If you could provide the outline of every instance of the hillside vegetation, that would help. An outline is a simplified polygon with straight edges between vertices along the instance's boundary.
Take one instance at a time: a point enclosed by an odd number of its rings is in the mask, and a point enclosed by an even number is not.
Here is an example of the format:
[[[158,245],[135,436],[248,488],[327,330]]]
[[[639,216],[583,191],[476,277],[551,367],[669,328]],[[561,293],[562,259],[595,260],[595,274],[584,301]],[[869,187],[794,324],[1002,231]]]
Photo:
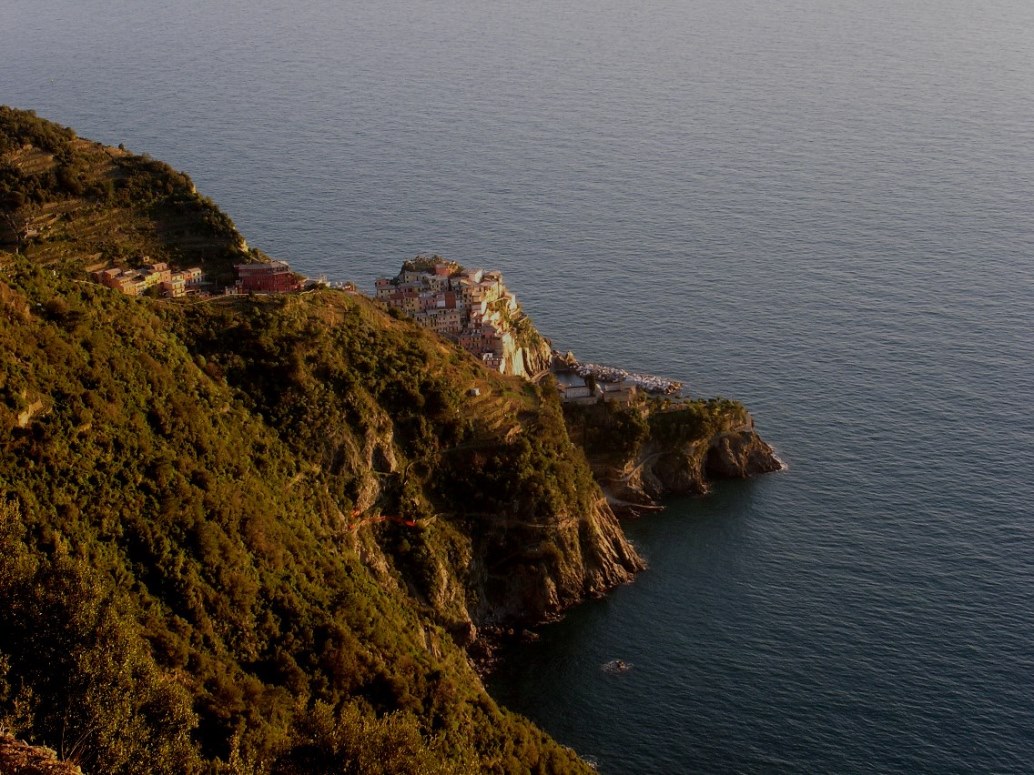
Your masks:
[[[77,137],[73,131],[38,118],[33,113],[0,106],[0,250],[31,253],[37,263],[84,268],[91,266],[124,266],[145,256],[183,267],[202,264],[216,281],[232,278],[232,264],[248,255],[247,245],[230,220],[210,199],[199,195],[189,177],[164,163]]]
[[[336,291],[187,303],[128,297],[85,280],[93,261],[136,261],[141,255],[225,272],[246,250],[230,221],[167,166],[91,143],[27,113],[0,108],[0,194],[4,227],[0,266],[0,726],[96,773],[272,772],[285,773],[585,772],[588,766],[524,719],[498,707],[487,695],[465,652],[485,626],[538,622],[630,578],[641,566],[593,481],[585,459],[570,442],[552,390],[486,371],[467,353],[359,297]]]
[[[624,536],[610,504],[651,503],[666,492],[701,492],[710,476],[745,476],[776,464],[741,405],[722,401],[562,408],[551,378],[536,384],[488,370],[466,351],[359,295],[328,289],[296,294],[171,300],[126,296],[88,280],[94,267],[139,265],[146,256],[178,268],[200,265],[217,284],[231,279],[235,262],[266,260],[246,244],[227,216],[168,165],[91,142],[27,112],[0,106],[0,732],[53,750],[92,773],[571,773],[591,770],[576,754],[488,697],[470,658],[484,655],[485,633],[541,623],[632,578],[644,565]]]

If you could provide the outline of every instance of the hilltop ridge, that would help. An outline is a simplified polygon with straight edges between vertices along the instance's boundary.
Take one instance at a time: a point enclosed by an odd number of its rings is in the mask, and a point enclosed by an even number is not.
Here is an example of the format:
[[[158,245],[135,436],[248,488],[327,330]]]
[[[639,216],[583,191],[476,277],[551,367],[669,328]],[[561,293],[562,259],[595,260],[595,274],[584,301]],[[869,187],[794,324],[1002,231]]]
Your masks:
[[[72,130],[38,118],[32,113],[0,105],[0,248],[19,254],[30,250],[36,262],[85,268],[124,264],[145,255],[181,268],[203,264],[211,277],[232,277],[232,264],[246,258],[251,252],[230,218],[206,197],[199,194],[189,176],[151,158],[77,137]]]

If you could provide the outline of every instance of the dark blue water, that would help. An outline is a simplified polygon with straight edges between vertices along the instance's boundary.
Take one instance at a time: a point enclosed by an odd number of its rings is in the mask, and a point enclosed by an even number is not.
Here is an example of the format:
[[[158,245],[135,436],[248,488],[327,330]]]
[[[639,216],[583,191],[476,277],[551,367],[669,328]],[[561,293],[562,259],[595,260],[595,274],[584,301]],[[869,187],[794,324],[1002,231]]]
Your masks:
[[[613,773],[712,772],[1024,772],[1034,763],[1034,447],[1034,5],[1018,0],[735,0],[522,2],[301,0],[297,3],[9,0],[0,3],[0,102],[32,108],[93,138],[147,152],[185,170],[233,216],[252,243],[308,272],[367,284],[418,251],[434,250],[464,263],[500,268],[544,333],[586,358],[683,379],[694,392],[742,398],[791,467],[785,473],[723,486],[710,498],[675,502],[667,513],[628,526],[652,566],[636,583],[546,629],[541,642],[516,653],[492,686],[495,694]],[[608,675],[599,666],[617,657],[635,664],[628,674]]]

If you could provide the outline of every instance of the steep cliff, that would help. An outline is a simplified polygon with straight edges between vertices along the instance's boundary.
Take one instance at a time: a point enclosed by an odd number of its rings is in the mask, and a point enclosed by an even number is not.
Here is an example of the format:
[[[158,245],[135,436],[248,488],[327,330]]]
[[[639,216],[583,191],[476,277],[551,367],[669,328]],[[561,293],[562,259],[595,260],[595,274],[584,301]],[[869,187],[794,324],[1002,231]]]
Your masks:
[[[519,317],[511,324],[507,324],[504,332],[502,362],[500,370],[502,374],[531,378],[548,369],[551,363],[552,349],[549,341],[540,335],[522,311],[518,310]]]
[[[103,148],[23,112],[0,109],[0,195],[8,252],[0,251],[0,661],[0,724],[53,748],[73,740],[80,764],[96,772],[587,772],[576,755],[488,698],[464,651],[484,627],[541,621],[629,579],[641,565],[596,486],[583,455],[570,444],[555,393],[488,369],[466,352],[359,296],[331,289],[305,294],[175,301],[130,297],[87,281],[86,268],[98,262],[135,263],[145,253],[177,264],[213,257],[206,269],[217,275],[243,256],[244,242],[215,206],[197,197],[186,176],[122,151]]]
[[[741,405],[722,401],[562,408],[552,382],[503,374],[459,347],[359,294],[327,289],[301,294],[170,300],[129,296],[88,281],[90,268],[138,265],[145,255],[178,266],[198,264],[217,282],[251,252],[231,222],[181,174],[156,161],[92,143],[23,111],[0,108],[0,601],[0,726],[43,745],[71,747],[86,771],[121,773],[277,772],[450,773],[589,772],[588,765],[525,720],[494,704],[467,658],[483,631],[539,623],[631,579],[644,565],[623,534],[613,509],[653,505],[667,493],[704,491],[711,477],[748,475],[778,466]],[[503,352],[504,371],[530,377],[548,368],[550,348],[515,304],[498,312],[512,343]]]
[[[388,567],[439,622],[466,643],[481,624],[531,623],[554,617],[568,606],[626,581],[642,566],[594,483],[584,458],[571,448],[557,398],[553,391],[482,368],[475,358],[407,320],[386,315],[364,298],[329,291],[300,297],[271,297],[240,302],[219,312],[192,307],[175,327],[213,370],[244,393],[290,447],[329,477],[336,507],[357,537],[371,531],[383,555],[377,567]],[[367,543],[364,557],[377,558],[377,552]]]
[[[596,478],[616,511],[623,514],[636,515],[659,507],[662,500],[669,495],[702,494],[708,492],[713,480],[725,478],[744,478],[781,469],[782,465],[771,448],[756,432],[753,419],[741,404],[723,399],[699,400],[677,400],[640,396],[629,403],[608,402],[586,405],[564,404],[565,416],[572,439],[583,447]]]

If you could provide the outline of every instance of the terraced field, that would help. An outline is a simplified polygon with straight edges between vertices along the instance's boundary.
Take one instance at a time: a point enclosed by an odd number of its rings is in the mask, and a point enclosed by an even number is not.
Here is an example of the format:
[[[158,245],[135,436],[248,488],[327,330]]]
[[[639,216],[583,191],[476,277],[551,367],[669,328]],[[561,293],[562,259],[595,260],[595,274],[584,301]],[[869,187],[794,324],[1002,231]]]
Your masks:
[[[181,268],[204,263],[209,276],[217,280],[232,278],[232,264],[248,253],[247,246],[230,221],[211,201],[199,195],[189,177],[146,157],[71,136],[62,142],[46,137],[51,149],[27,142],[0,155],[0,190],[30,191],[30,195],[0,200],[0,250],[24,253],[42,264],[73,264],[85,271],[106,266],[133,266],[147,257]]]

